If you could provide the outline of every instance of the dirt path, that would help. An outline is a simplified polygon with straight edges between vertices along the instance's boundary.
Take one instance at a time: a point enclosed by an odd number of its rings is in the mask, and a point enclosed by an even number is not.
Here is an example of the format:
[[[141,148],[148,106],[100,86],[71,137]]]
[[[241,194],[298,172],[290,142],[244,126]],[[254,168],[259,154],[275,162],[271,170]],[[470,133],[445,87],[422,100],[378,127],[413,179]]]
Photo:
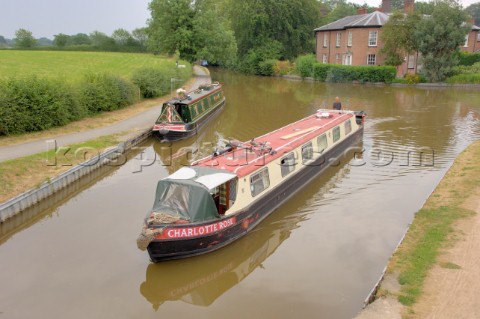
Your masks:
[[[79,143],[102,136],[110,135],[125,132],[130,132],[133,130],[142,130],[152,126],[161,108],[161,103],[160,105],[152,107],[131,117],[104,127],[101,127],[80,132],[76,132],[47,138],[40,138],[32,141],[6,146],[0,147],[0,162],[29,155],[47,151],[47,140],[56,139],[58,146],[62,146]],[[212,81],[207,71],[200,67],[194,66],[195,81],[187,90],[193,90],[203,83]]]
[[[460,220],[455,226],[455,231],[461,234],[456,242],[440,256],[438,265],[431,269],[424,284],[424,293],[417,304],[413,307],[414,313],[413,318],[445,319],[456,318],[480,318],[480,190],[466,202],[466,208],[477,212],[475,216]]]

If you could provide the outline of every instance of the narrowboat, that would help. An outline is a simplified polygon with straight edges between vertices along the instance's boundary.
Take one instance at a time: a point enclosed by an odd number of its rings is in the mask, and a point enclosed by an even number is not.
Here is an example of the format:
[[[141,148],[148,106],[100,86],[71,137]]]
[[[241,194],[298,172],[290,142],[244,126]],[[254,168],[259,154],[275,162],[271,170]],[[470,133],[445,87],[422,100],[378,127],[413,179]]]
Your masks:
[[[137,244],[140,249],[148,251],[151,261],[156,262],[198,255],[218,249],[245,235],[290,197],[323,171],[353,145],[362,140],[365,116],[364,112],[328,110],[320,110],[312,115],[247,142],[231,141],[225,148],[215,151],[212,155],[194,162],[190,167],[184,167],[158,182],[153,207],[145,219],[141,234],[137,240]]]
[[[163,104],[161,112],[155,123],[153,129],[153,133],[165,141],[173,141],[187,138],[196,134],[212,117],[217,112],[225,105],[225,98],[221,84],[216,82],[211,84],[206,84],[200,85],[195,91],[187,92],[180,89],[177,91],[178,96],[170,100]]]

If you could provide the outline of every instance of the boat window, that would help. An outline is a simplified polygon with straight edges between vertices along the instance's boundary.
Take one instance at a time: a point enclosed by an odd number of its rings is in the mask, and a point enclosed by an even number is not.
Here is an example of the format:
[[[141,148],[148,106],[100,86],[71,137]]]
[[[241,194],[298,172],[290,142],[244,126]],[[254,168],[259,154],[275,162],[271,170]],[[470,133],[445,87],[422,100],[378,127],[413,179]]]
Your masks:
[[[345,125],[345,135],[348,135],[352,130],[351,122],[349,118],[348,122],[347,120],[344,125]]]
[[[291,153],[288,154],[288,155],[281,159],[280,166],[281,164],[281,171],[282,177],[284,177],[295,170],[295,157],[293,152]]]
[[[318,151],[321,155],[328,146],[327,137],[325,133],[317,138],[318,150]]]
[[[303,163],[307,162],[312,159],[313,159],[313,151],[312,142],[310,142],[302,146],[302,157]]]
[[[333,141],[334,143],[340,139],[340,128],[341,127],[337,126],[333,129]]]
[[[259,172],[252,175],[250,179],[251,191],[252,197],[256,196],[269,187],[270,183],[269,178],[269,174],[267,166],[260,171]]]

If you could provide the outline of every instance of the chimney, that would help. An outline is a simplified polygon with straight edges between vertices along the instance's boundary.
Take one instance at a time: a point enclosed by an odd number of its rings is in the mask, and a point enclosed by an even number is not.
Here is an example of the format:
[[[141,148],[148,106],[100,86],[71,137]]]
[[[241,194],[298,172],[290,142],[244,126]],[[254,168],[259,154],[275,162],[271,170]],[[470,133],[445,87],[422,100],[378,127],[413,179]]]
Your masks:
[[[367,14],[368,12],[366,7],[362,7],[357,9],[357,13],[358,15]]]
[[[390,13],[392,10],[391,0],[382,0],[381,9],[382,12],[386,13]]]
[[[414,0],[404,0],[404,13],[411,14],[414,12]]]

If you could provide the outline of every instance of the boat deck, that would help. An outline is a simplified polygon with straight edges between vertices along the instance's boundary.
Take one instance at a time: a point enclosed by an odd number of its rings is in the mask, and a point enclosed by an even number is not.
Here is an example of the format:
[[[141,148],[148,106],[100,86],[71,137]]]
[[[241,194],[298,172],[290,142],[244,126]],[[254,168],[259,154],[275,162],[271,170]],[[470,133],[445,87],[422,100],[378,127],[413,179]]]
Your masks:
[[[199,100],[206,96],[211,94],[221,89],[223,85],[219,84],[211,84],[205,86],[209,86],[213,87],[209,90],[205,89],[201,89],[200,87],[192,91],[187,92],[187,94],[188,98],[183,98],[177,97],[172,100],[173,103],[177,103],[190,104],[194,103]]]
[[[271,162],[312,139],[320,135],[354,116],[354,112],[350,111],[320,110],[317,113],[308,117],[271,132],[247,142],[241,143],[234,149],[217,156],[211,156],[194,163],[193,165],[216,168],[226,170],[236,174],[240,177],[245,176],[258,169],[259,167]]]

